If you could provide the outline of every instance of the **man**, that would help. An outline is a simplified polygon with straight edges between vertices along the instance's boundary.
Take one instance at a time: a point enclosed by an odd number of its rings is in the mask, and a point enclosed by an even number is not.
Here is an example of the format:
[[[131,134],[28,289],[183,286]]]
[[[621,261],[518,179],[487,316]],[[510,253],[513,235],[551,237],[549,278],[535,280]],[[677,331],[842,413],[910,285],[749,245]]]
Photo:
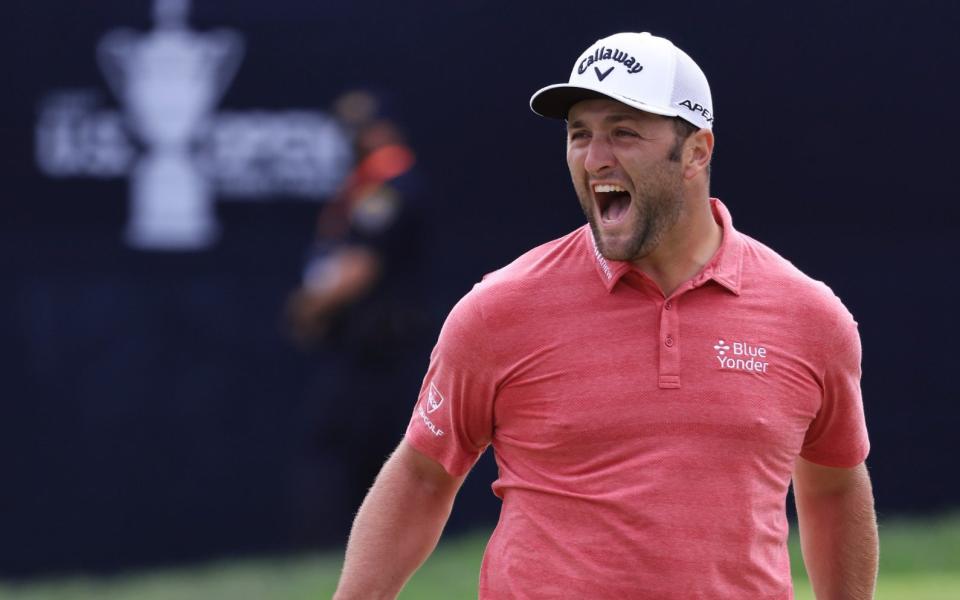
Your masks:
[[[314,448],[344,467],[345,482],[341,493],[349,507],[357,507],[395,442],[395,433],[408,417],[408,407],[391,400],[392,391],[418,385],[423,351],[411,352],[427,319],[420,300],[423,227],[420,212],[421,193],[415,155],[397,124],[378,113],[379,103],[372,94],[353,90],[336,101],[336,113],[353,138],[356,164],[338,192],[320,211],[315,236],[299,287],[289,296],[286,313],[292,338],[324,365],[307,388],[310,398],[325,400],[313,410],[323,415],[314,419]],[[376,419],[353,419],[354,401],[356,397],[380,399]]]
[[[503,500],[501,517],[486,549],[479,584],[481,598],[672,598],[791,599],[785,499],[792,478],[807,566],[818,598],[870,599],[876,578],[878,546],[871,487],[864,463],[869,448],[859,390],[860,346],[855,321],[832,292],[759,243],[734,230],[728,209],[708,192],[714,114],[707,79],[692,59],[663,37],[622,32],[596,42],[577,59],[568,83],[543,88],[530,101],[535,113],[568,120],[567,160],[573,183],[589,225],[531,251],[479,283],[452,309],[439,339],[404,441],[386,464],[355,519],[337,598],[392,598],[435,546],[462,479],[485,447],[492,444],[500,471],[492,489]]]

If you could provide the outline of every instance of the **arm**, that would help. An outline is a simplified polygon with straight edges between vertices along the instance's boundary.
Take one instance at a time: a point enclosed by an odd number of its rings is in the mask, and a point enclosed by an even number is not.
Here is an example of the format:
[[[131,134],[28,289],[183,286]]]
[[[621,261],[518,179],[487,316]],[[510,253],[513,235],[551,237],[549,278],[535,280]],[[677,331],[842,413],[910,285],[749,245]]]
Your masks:
[[[465,476],[452,477],[437,463],[402,441],[381,471],[363,503],[354,522],[347,547],[345,562],[334,600],[394,599],[408,579],[434,549],[450,513],[454,498]]]
[[[341,248],[326,258],[321,269],[312,269],[303,287],[315,298],[315,302],[319,308],[334,308],[351,302],[369,290],[380,276],[381,260],[372,248],[359,245],[349,245]]]
[[[288,300],[287,311],[292,333],[298,340],[305,342],[323,336],[331,316],[342,307],[355,301],[369,291],[380,277],[381,261],[377,254],[371,249],[361,246],[346,246],[311,264],[302,286],[293,293]]]
[[[873,598],[878,568],[879,545],[871,482],[865,464],[850,468],[824,467],[798,457],[793,478],[794,490],[799,522],[801,543],[805,564],[816,597],[820,600],[864,600]]]

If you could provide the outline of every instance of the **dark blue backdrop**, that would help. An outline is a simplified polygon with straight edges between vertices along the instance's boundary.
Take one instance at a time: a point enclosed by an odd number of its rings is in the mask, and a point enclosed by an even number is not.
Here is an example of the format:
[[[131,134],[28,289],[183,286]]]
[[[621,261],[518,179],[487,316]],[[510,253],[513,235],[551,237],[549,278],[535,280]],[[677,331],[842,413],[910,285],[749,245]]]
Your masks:
[[[958,209],[954,190],[958,8],[930,0],[910,4],[874,2],[504,2],[477,0],[327,3],[292,0],[222,2],[198,0],[190,21],[197,30],[226,26],[243,33],[248,52],[220,107],[227,110],[325,108],[338,93],[358,84],[388,91],[388,109],[409,131],[429,187],[422,200],[430,223],[423,302],[433,316],[417,355],[401,357],[408,373],[391,397],[361,398],[353,419],[376,418],[378,402],[412,406],[429,347],[446,311],[476,279],[534,245],[559,236],[582,222],[564,164],[562,125],[535,117],[525,106],[532,90],[565,79],[575,56],[592,41],[618,30],[648,30],[671,38],[697,60],[711,79],[717,116],[713,190],[731,208],[737,227],[772,246],[839,293],[862,326],[866,409],[874,446],[870,460],[881,515],[957,507],[960,495],[954,464],[960,407],[955,381],[958,295],[950,273],[958,257]],[[34,134],[41,99],[60,88],[98,88],[107,107],[117,107],[94,60],[94,46],[103,33],[120,26],[147,29],[151,5],[146,0],[67,3],[50,0],[20,0],[8,5],[0,36],[7,75],[0,95],[3,179],[0,227],[0,369],[0,575],[79,569],[106,569],[230,554],[342,545],[353,509],[344,490],[351,466],[318,448],[314,431],[329,415],[322,390],[359,376],[321,354],[302,354],[281,335],[280,314],[285,295],[296,282],[317,205],[291,198],[217,205],[224,238],[210,251],[167,254],[130,251],[120,238],[127,208],[125,179],[50,179],[36,168]],[[489,490],[492,468],[487,461],[470,479],[454,515],[453,529],[492,522],[498,505]]]

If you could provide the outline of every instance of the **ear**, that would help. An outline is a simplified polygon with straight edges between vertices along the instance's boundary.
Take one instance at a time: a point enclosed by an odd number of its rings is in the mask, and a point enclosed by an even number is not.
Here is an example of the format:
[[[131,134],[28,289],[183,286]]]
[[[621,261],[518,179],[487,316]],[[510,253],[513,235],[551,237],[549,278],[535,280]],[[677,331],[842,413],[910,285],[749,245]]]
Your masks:
[[[706,173],[711,162],[714,145],[714,137],[712,131],[708,129],[700,129],[689,137],[684,144],[683,158],[684,176],[685,179],[691,179],[702,173]]]

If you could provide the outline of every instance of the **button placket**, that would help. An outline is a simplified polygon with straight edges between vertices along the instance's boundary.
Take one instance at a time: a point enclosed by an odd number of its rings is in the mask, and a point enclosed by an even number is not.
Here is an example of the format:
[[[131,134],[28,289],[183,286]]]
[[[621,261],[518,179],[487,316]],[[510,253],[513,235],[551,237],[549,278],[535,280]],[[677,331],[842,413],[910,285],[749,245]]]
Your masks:
[[[675,300],[667,300],[663,303],[660,313],[660,330],[658,387],[666,389],[680,388],[679,311]]]

